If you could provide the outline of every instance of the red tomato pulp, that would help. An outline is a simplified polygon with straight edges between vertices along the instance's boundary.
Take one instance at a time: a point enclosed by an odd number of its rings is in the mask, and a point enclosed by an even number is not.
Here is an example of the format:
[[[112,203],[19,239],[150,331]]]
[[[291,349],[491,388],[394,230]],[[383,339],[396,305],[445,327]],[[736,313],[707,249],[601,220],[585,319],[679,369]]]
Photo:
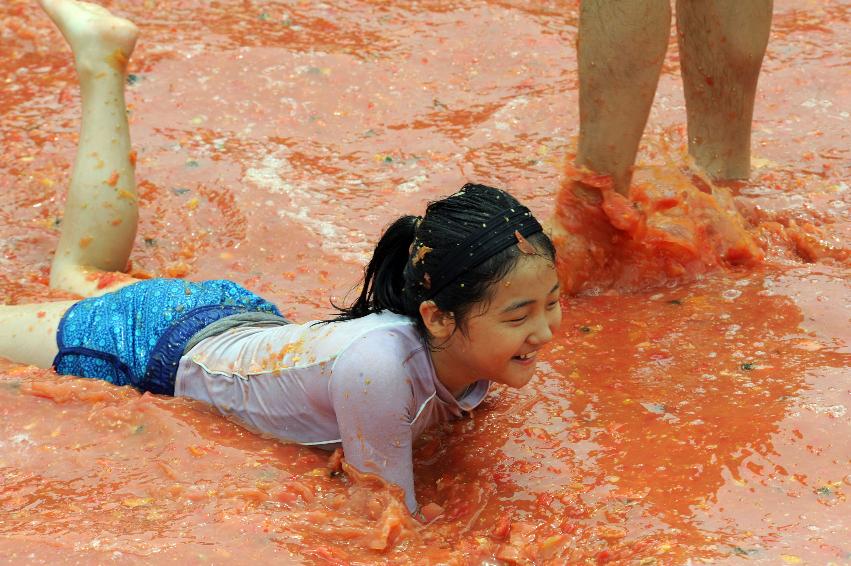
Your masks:
[[[193,401],[152,396],[7,363],[0,366],[0,555],[15,563],[331,563],[477,564],[485,559],[524,564],[598,563],[677,564],[693,560],[840,563],[851,561],[848,386],[849,87],[843,46],[851,39],[848,5],[836,1],[805,6],[778,0],[772,34],[760,82],[753,136],[754,170],[735,200],[766,258],[761,266],[699,275],[659,271],[659,263],[634,264],[634,276],[609,279],[601,291],[564,299],[564,330],[539,366],[539,375],[523,390],[498,389],[471,418],[429,432],[418,445],[415,460],[418,500],[443,506],[443,514],[425,528],[411,522],[390,490],[371,479],[329,474],[327,454],[258,437]],[[227,276],[277,302],[288,317],[326,317],[329,297],[342,297],[354,282],[382,226],[471,180],[507,187],[544,218],[550,214],[577,128],[576,3],[473,2],[375,3],[149,0],[106,4],[139,24],[143,34],[129,67],[128,92],[142,211],[133,267],[140,272],[200,279]],[[80,105],[69,52],[47,19],[27,0],[0,5],[3,95],[0,99],[0,289],[7,304],[64,297],[45,286],[76,141]],[[681,162],[685,115],[673,40],[638,162],[647,176]]]

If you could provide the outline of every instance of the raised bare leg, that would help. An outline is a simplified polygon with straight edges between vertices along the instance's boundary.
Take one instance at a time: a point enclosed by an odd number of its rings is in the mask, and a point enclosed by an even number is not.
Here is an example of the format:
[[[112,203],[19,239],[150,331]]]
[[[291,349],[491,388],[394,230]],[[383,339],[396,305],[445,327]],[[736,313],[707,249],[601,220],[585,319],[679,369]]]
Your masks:
[[[51,286],[86,296],[104,292],[134,281],[129,277],[110,285],[104,285],[100,273],[125,270],[135,234],[138,214],[133,165],[124,100],[124,69],[135,44],[138,30],[131,22],[113,16],[101,6],[70,0],[40,0],[40,4],[55,23],[72,48],[82,91],[82,124],[79,144],[64,215],[58,248],[51,271]],[[21,363],[50,367],[57,352],[56,333],[60,319],[75,301],[60,301],[37,304],[0,306],[0,355]]]
[[[669,0],[583,0],[580,4],[580,13],[578,43],[580,128],[576,165],[612,177],[614,189],[625,196],[628,192],[632,169],[639,144],[653,100],[666,50],[670,31],[671,11]]]
[[[677,23],[681,62],[688,121],[689,151],[699,166],[716,179],[743,179],[748,177],[750,169],[750,141],[754,102],[758,78],[769,35],[773,0],[723,0],[689,1],[677,0]]]
[[[124,94],[126,64],[133,50],[138,34],[136,26],[128,20],[114,16],[101,6],[74,0],[39,0],[41,5],[60,30],[73,52],[81,89],[82,109],[81,131],[62,223],[61,234],[51,270],[51,286],[86,296],[116,289],[117,285],[104,286],[98,275],[103,272],[117,272],[126,270],[136,231],[138,215],[134,170],[135,157],[131,149]],[[121,281],[128,284],[133,279],[127,278]]]

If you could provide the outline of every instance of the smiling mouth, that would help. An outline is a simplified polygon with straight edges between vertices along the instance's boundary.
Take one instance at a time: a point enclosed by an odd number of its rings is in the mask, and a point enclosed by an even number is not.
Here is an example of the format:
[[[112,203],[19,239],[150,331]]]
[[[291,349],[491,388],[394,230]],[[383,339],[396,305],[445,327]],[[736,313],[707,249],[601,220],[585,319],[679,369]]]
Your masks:
[[[514,356],[512,359],[523,362],[527,362],[532,361],[534,360],[537,353],[536,351],[522,355]]]

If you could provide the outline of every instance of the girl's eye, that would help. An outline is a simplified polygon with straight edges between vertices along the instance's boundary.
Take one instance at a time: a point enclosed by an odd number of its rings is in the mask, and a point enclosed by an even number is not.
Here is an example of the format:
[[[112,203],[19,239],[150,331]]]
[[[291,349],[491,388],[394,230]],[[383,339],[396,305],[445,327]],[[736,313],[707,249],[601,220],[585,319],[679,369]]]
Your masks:
[[[548,309],[552,309],[559,305],[559,303],[558,299],[547,304],[547,307]]]
[[[520,317],[507,320],[506,322],[511,323],[519,323],[525,321],[527,317],[528,316],[524,315]]]

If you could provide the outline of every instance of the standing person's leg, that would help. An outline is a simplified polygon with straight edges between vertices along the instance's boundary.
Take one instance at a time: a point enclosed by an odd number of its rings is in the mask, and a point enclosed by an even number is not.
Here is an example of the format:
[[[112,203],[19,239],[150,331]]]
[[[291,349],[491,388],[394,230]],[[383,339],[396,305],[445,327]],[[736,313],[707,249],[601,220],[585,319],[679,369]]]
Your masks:
[[[58,249],[52,266],[51,286],[86,296],[102,293],[133,282],[129,276],[109,286],[100,285],[99,272],[125,270],[136,230],[137,208],[134,174],[124,100],[124,70],[139,31],[131,22],[114,16],[99,6],[71,0],[39,0],[42,6],[64,35],[72,49],[81,86],[83,111],[80,139],[69,191]],[[51,366],[57,351],[56,336],[59,322],[74,300],[36,304],[0,306],[0,356],[46,368]]]
[[[615,190],[624,195],[628,193],[634,161],[655,93],[670,34],[671,8],[668,0],[581,0],[578,45],[580,130],[576,163],[597,173],[611,175]]]
[[[61,232],[51,271],[51,286],[86,296],[106,292],[98,282],[98,272],[120,272],[126,270],[136,232],[138,213],[134,169],[135,157],[132,153],[124,96],[126,66],[138,36],[138,30],[132,22],[112,15],[103,7],[73,0],[39,0],[42,6],[64,36],[73,52],[81,90],[82,112],[80,137],[61,226]]]
[[[630,212],[633,208],[621,206],[616,211],[604,203],[601,187],[610,186],[621,195],[628,195],[634,161],[655,93],[670,34],[671,7],[668,0],[581,0],[578,43],[580,128],[576,165],[580,171],[570,171],[570,164],[557,196],[556,209],[548,228],[557,248],[560,281],[565,292],[577,292],[586,282],[599,279],[612,253],[617,229],[625,229],[624,222],[612,223],[623,211]]]
[[[698,165],[716,179],[743,179],[748,177],[750,169],[750,141],[754,102],[758,78],[769,35],[773,0],[721,0],[689,1],[677,0],[677,21],[680,55],[688,121],[689,151]]]

